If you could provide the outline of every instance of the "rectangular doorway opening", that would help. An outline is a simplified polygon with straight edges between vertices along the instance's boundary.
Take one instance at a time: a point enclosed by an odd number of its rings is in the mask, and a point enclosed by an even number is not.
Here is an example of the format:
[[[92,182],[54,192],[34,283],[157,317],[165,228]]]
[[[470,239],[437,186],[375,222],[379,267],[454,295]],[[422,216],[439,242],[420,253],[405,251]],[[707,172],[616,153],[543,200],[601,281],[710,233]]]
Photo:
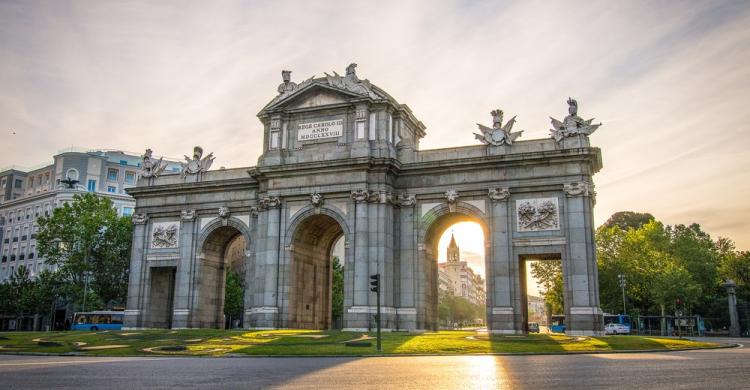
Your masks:
[[[566,333],[566,324],[564,302],[564,285],[561,256],[558,252],[549,254],[522,256],[520,260],[520,266],[523,315],[523,325],[526,332],[531,333]]]
[[[172,316],[174,301],[174,296],[176,267],[152,267],[150,270],[151,274],[149,290],[150,292],[148,308],[148,323],[147,327],[160,328],[172,328]]]

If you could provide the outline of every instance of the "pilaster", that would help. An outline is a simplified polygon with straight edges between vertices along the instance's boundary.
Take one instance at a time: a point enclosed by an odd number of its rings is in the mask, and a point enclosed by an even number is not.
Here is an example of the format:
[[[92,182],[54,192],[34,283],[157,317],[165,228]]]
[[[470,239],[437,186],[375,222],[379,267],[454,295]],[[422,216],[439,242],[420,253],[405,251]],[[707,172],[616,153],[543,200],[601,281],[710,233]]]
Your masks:
[[[148,269],[144,255],[147,242],[146,238],[148,217],[146,214],[134,214],[131,218],[133,225],[134,223],[129,276],[129,282],[127,302],[127,307],[124,317],[124,327],[132,329],[144,327],[146,292],[148,284]]]

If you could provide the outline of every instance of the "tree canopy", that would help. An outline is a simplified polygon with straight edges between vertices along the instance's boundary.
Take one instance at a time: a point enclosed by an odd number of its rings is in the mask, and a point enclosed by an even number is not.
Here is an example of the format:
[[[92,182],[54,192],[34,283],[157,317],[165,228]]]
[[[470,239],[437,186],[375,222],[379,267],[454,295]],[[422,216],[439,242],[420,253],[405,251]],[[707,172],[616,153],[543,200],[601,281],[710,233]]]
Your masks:
[[[561,261],[545,260],[535,261],[530,263],[532,276],[541,284],[542,288],[541,292],[544,299],[548,315],[559,314],[564,313],[563,282],[562,266]]]
[[[119,217],[110,199],[89,193],[79,195],[75,195],[73,201],[55,209],[50,217],[42,217],[38,219],[39,230],[37,235],[38,251],[46,260],[47,264],[57,266],[59,277],[67,286],[65,294],[69,302],[79,305],[83,302],[85,276],[89,275],[89,287],[86,299],[89,310],[107,305],[123,305],[127,295],[128,273],[131,245],[132,225],[128,217]]]
[[[649,222],[655,219],[653,215],[649,213],[644,213],[629,211],[615,212],[602,226],[609,227],[617,227],[623,230],[627,230],[631,228],[637,229]]]
[[[622,292],[618,277],[623,274],[629,314],[660,314],[662,307],[668,315],[678,310],[686,314],[699,314],[705,317],[724,317],[726,313],[726,294],[722,285],[727,278],[738,279],[738,297],[748,298],[747,291],[750,273],[750,257],[744,252],[736,252],[730,239],[720,238],[714,241],[698,224],[667,226],[652,218],[645,223],[640,224],[650,213],[621,212],[612,216],[609,221],[597,229],[596,236],[601,305],[604,311],[612,313],[622,313]]]

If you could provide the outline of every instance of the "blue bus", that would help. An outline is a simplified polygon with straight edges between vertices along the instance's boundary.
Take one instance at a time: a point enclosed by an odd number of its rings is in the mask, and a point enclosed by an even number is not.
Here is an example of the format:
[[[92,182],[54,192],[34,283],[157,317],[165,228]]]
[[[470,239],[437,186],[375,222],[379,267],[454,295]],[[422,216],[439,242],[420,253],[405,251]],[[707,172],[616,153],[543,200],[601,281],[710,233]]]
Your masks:
[[[551,318],[551,322],[549,326],[549,328],[550,332],[561,333],[565,333],[566,328],[565,323],[565,316],[563,315],[552,315]]]
[[[124,312],[120,311],[93,311],[89,312],[75,312],[73,324],[71,328],[73,330],[89,330],[93,331],[102,330],[121,330],[122,328]]]

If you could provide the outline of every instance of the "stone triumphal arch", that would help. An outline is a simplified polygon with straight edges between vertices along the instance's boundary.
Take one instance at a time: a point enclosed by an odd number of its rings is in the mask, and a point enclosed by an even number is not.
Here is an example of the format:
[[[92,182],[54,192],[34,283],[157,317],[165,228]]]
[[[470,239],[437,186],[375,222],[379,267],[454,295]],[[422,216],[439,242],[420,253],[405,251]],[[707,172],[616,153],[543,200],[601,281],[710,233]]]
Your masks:
[[[126,326],[132,328],[168,327],[172,328],[223,327],[224,280],[230,268],[244,276],[244,328],[299,328],[322,329],[331,327],[332,246],[343,239],[344,292],[343,329],[367,329],[372,325],[376,296],[369,288],[369,275],[381,273],[383,326],[389,330],[428,330],[437,328],[437,241],[448,226],[461,221],[474,221],[484,229],[488,327],[494,333],[524,333],[526,326],[525,260],[537,258],[561,260],[563,266],[565,315],[569,334],[597,334],[601,328],[592,210],[594,201],[592,176],[602,167],[600,149],[590,146],[588,137],[599,126],[577,116],[577,101],[568,99],[569,114],[561,121],[553,119],[550,138],[524,140],[513,130],[514,118],[503,124],[503,111],[492,110],[492,124],[477,129],[478,145],[422,151],[418,145],[427,132],[409,108],[367,80],[359,79],[352,63],[343,77],[336,73],[295,83],[286,70],[277,95],[257,114],[264,127],[261,156],[255,167],[209,170],[214,157],[198,147],[185,160],[181,174],[165,173],[164,164],[145,153],[138,185],[128,192],[136,198],[136,208]]]

